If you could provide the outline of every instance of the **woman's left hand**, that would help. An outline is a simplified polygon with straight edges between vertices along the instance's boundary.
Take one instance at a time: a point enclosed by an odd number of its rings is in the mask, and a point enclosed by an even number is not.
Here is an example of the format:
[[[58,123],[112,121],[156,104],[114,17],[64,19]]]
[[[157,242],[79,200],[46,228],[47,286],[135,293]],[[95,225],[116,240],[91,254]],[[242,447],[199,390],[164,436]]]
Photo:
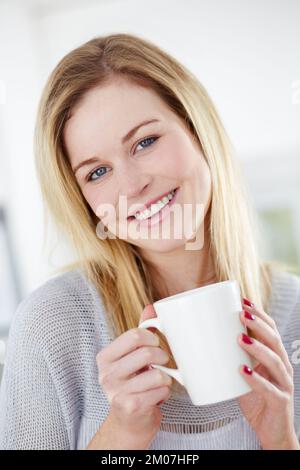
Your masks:
[[[240,313],[241,322],[254,333],[257,339],[250,338],[251,344],[244,343],[243,336],[249,343],[249,336],[240,334],[238,341],[241,347],[249,354],[255,358],[257,363],[252,369],[241,367],[240,372],[252,389],[252,391],[238,398],[242,412],[256,433],[263,449],[294,449],[300,450],[300,446],[294,427],[294,399],[293,368],[290,362],[274,320],[262,310],[258,309],[246,299],[242,299],[244,311]]]

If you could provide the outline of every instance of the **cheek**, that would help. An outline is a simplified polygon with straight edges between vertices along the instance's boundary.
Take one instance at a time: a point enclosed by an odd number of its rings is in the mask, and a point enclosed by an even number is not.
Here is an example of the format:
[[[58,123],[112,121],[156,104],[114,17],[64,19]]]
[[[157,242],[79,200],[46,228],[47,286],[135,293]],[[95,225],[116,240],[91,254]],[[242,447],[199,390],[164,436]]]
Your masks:
[[[195,155],[194,157],[195,150],[186,141],[179,139],[175,140],[175,139],[167,141],[167,138],[164,145],[159,148],[159,168],[156,166],[156,173],[159,171],[161,175],[166,176],[179,182],[189,178],[194,174],[195,168]]]
[[[211,178],[210,171],[203,154],[197,145],[192,143],[189,137],[185,136],[183,138],[174,140],[171,149],[169,144],[167,152],[168,158],[166,158],[163,170],[166,174],[171,176],[182,182],[190,182],[194,181],[196,185],[200,188],[203,195],[208,192],[209,192],[211,184]]]
[[[88,185],[82,189],[82,193],[85,199],[93,211],[95,212],[95,210],[97,203],[97,193],[96,188],[89,187]]]
[[[113,194],[111,194],[109,188],[106,187],[105,191],[97,185],[93,186],[94,185],[88,185],[82,189],[82,193],[84,197],[94,213],[98,216],[97,212],[98,212],[100,206],[106,207],[106,205],[115,207],[116,204],[113,200]]]

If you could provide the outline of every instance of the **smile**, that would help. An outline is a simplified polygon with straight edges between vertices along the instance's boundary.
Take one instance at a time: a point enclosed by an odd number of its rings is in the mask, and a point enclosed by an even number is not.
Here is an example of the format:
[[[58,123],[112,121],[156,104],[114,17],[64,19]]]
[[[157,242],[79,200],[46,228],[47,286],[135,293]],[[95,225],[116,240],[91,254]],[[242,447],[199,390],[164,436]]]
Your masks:
[[[151,225],[161,221],[166,215],[168,211],[167,211],[174,202],[176,198],[179,188],[177,187],[166,195],[144,210],[142,211],[138,211],[133,215],[128,217],[128,221],[135,220],[141,225]]]

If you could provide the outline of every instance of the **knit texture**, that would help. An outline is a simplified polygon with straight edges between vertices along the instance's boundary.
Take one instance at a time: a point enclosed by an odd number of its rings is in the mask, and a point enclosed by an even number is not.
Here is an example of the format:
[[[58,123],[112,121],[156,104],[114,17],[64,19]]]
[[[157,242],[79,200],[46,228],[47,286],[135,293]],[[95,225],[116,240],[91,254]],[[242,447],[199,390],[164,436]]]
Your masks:
[[[102,299],[94,285],[90,283],[81,269],[75,269],[51,278],[33,291],[19,305],[14,315],[9,333],[3,374],[0,391],[0,449],[84,449],[108,414],[110,405],[104,391],[98,383],[97,353],[114,339],[106,322]],[[181,391],[174,391],[169,399],[161,407],[163,418],[160,428],[148,449],[195,449],[262,449],[255,433],[243,415],[236,398],[211,405],[194,406],[183,386]],[[294,370],[295,400],[294,419],[298,440],[300,432],[300,278],[293,274],[273,271],[272,290],[268,312],[275,320]]]

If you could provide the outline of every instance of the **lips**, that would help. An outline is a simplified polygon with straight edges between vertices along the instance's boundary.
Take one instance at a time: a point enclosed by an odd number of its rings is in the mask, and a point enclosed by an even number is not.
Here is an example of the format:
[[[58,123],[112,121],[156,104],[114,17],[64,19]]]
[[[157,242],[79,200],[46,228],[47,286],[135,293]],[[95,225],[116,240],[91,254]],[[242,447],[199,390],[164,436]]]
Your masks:
[[[135,214],[138,212],[141,212],[145,210],[151,206],[153,204],[162,199],[170,193],[170,192],[179,190],[178,189],[178,187],[169,190],[165,193],[158,197],[149,201],[145,204],[144,205],[142,204],[136,209],[132,212],[133,213],[126,218],[129,220],[135,218]]]

